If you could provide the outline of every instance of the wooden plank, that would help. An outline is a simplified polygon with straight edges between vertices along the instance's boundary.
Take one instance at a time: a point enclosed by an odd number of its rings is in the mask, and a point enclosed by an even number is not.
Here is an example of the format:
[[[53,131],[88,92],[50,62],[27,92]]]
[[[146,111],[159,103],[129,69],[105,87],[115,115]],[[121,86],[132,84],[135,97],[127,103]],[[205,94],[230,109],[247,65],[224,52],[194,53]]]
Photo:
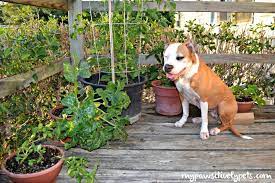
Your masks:
[[[271,13],[275,13],[275,3],[259,2],[219,2],[201,1],[197,2],[187,1],[176,1],[176,11],[183,12],[244,12]],[[68,10],[68,4],[67,0],[49,0],[51,1],[45,0],[2,0],[5,2],[17,3],[21,4],[37,6],[41,7],[57,9],[64,10]],[[88,9],[92,8],[92,11],[107,11],[107,7],[105,2],[99,1],[83,1],[82,5],[84,9]],[[155,8],[161,11],[169,11],[169,8],[164,9],[164,3],[159,5],[155,2],[145,2],[144,5],[144,9],[149,8]]]
[[[142,134],[161,135],[159,134],[166,135],[197,135],[199,132],[200,128],[200,124],[186,123],[183,128],[178,128],[174,126],[174,120],[173,123],[155,123],[145,122],[147,123],[142,122],[138,122],[134,125],[130,126],[127,127],[127,131],[129,135]],[[275,135],[275,123],[255,123],[252,125],[234,125],[241,133],[249,135],[254,134],[271,134]],[[221,134],[233,134],[229,131],[226,131]],[[209,127],[210,128],[214,127],[218,125],[216,125],[210,124]]]
[[[117,170],[111,169],[102,169],[100,168],[97,173],[96,179],[98,183],[121,183],[125,182],[130,183],[168,183],[166,182],[173,183],[186,182],[190,183],[192,181],[191,179],[195,174],[200,175],[213,175],[218,174],[218,172],[212,171],[169,171],[163,170],[159,171],[147,170],[127,170],[121,169]],[[249,180],[250,183],[261,182],[273,182],[275,175],[275,171],[256,171],[254,170],[249,172],[254,178],[257,174],[266,175],[266,179],[259,179]],[[198,177],[197,182],[219,182],[217,183],[224,182],[233,182],[234,180],[230,178],[226,179],[227,178],[219,178],[213,179],[209,178],[205,179],[199,178]],[[65,169],[63,169],[60,174],[57,180],[58,183],[72,183],[75,181],[71,179],[66,175]],[[247,174],[247,171],[242,171],[234,170],[235,175]],[[231,174],[231,171],[224,171],[223,174]],[[270,174],[271,179],[268,178]],[[244,181],[246,180],[241,180]]]
[[[176,5],[176,11],[181,12],[247,12],[268,13],[274,13],[275,11],[275,3],[253,2],[225,2],[197,1],[199,2],[193,1],[174,1]],[[92,11],[107,11],[107,7],[106,3],[97,1],[83,1],[83,9],[90,9],[91,6]],[[149,8],[155,8],[159,10],[160,11],[169,11],[169,8],[163,8],[165,7],[165,3],[161,3],[160,5],[155,2],[145,2],[144,5],[144,9]],[[135,9],[137,9],[136,6]]]
[[[82,1],[80,0],[68,0],[68,9],[69,7],[68,15],[69,29],[70,35],[76,30],[73,27],[74,24],[77,19],[77,15],[82,13]],[[80,59],[80,60],[84,58],[84,39],[82,34],[78,34],[76,39],[73,39],[70,37],[70,54],[72,58],[76,57],[76,59]]]
[[[68,5],[67,0],[2,0],[2,1],[11,3],[15,3],[20,4],[29,5],[41,7],[54,9],[65,10],[67,11],[68,9]]]
[[[63,63],[69,59],[67,58],[57,61],[58,62],[49,63],[49,65],[45,65],[41,67],[35,69],[26,73],[20,74],[6,78],[0,80],[0,89],[1,87],[0,93],[0,97],[4,97],[9,95],[17,91],[18,90],[28,87],[31,83],[35,83],[53,75],[62,71],[63,69]]]
[[[197,129],[197,133],[194,135],[181,135],[177,134],[165,135],[159,134],[155,135],[149,134],[130,134],[126,142],[114,142],[109,145],[105,147],[106,149],[137,150],[160,150],[158,151],[167,150],[188,151],[192,150],[197,151],[249,151],[258,150],[275,151],[275,135],[248,135],[254,138],[251,140],[245,140],[235,136],[232,134],[228,135],[224,135],[212,136],[207,140],[204,141],[199,138],[199,129]]]
[[[275,109],[274,107],[269,105],[269,106],[256,107],[251,111],[254,112],[254,122],[260,123],[263,122],[275,122]],[[143,107],[143,111],[142,109],[143,114],[142,119],[148,117],[150,122],[150,120],[152,120],[156,122],[160,121],[158,120],[163,120],[163,122],[168,122],[170,119],[170,123],[172,120],[172,122],[178,120],[181,116],[182,115],[175,116],[177,117],[172,117],[164,116],[160,115],[155,112],[155,104],[144,104]],[[200,115],[199,110],[190,105],[190,110],[189,117],[199,117]],[[209,116],[210,123],[216,123],[216,120],[215,120]],[[241,121],[235,121],[235,124],[239,124],[244,123]],[[252,115],[251,118],[252,120]]]
[[[75,155],[89,158],[91,167],[98,160],[100,164],[100,168],[105,169],[113,169],[136,170],[155,170],[178,171],[209,171],[244,170],[242,171],[258,170],[275,171],[275,151],[196,151],[185,151],[163,150],[138,150],[100,149],[90,152],[77,148],[75,148],[68,151],[66,155]],[[190,142],[189,146],[191,146]]]
[[[266,63],[275,64],[275,54],[201,54],[202,58],[204,58],[207,63],[213,63],[217,64],[232,63]]]
[[[199,54],[200,57],[203,58],[206,63],[211,64],[209,63],[216,64],[223,64],[242,63],[260,63],[271,64],[275,64],[275,54]],[[157,60],[152,56],[146,59],[147,55],[141,55],[139,59],[141,64],[158,64]]]

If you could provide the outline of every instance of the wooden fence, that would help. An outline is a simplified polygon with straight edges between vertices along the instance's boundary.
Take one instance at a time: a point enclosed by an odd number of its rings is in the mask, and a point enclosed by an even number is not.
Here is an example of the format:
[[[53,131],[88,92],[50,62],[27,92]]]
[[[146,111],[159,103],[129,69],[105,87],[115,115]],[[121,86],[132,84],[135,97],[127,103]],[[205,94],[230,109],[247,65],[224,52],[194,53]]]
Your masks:
[[[275,13],[275,3],[259,2],[228,2],[194,1],[175,1],[176,5],[176,11],[181,12],[245,12],[268,13]],[[86,9],[92,9],[92,11],[107,11],[107,2],[99,1],[92,1],[70,0],[2,0],[7,2],[23,4],[36,6],[63,10],[68,11],[69,27],[69,31],[73,33],[73,23],[79,13]],[[207,63],[214,63],[218,64],[231,63],[270,63],[275,64],[275,54],[207,54],[200,55],[204,58]],[[81,35],[77,37],[77,40],[70,39],[70,49],[71,55],[75,55],[80,59],[84,58],[83,36]],[[3,79],[5,80],[0,80],[0,97],[5,96],[14,92],[15,88],[8,86],[7,82],[8,83],[16,77],[15,75],[14,77]],[[164,4],[158,4],[154,2],[146,2],[144,5],[144,9],[149,8],[156,8],[160,11],[164,10]],[[152,64],[156,62],[152,57],[147,60],[144,55],[141,58],[141,64]],[[26,81],[31,80],[32,74],[27,74],[29,79],[23,80],[16,85],[16,88],[19,88],[25,86]],[[54,74],[58,71],[61,71],[63,67],[55,67],[58,69],[50,74]],[[165,11],[170,11],[167,8]],[[49,73],[47,77],[51,76]],[[42,76],[41,79],[46,77]]]

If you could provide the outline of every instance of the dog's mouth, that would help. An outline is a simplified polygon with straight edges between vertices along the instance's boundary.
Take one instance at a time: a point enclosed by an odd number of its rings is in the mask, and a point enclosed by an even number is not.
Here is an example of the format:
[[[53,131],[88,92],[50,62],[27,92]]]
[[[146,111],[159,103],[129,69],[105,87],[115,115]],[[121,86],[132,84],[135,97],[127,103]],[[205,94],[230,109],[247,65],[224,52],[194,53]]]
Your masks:
[[[166,77],[172,81],[174,81],[178,79],[183,75],[185,74],[186,67],[185,69],[184,67],[184,69],[180,71],[180,72],[176,74],[166,73]]]

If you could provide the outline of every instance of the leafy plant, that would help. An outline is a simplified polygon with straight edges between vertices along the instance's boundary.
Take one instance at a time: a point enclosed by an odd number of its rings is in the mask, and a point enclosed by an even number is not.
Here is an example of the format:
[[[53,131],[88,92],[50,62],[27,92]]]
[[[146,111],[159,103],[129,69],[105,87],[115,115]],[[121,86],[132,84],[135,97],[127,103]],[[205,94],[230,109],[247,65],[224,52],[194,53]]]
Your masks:
[[[52,127],[51,129],[50,124],[48,125],[43,125],[41,122],[37,127],[33,127],[31,132],[31,136],[27,139],[25,139],[24,143],[20,146],[17,148],[16,155],[16,161],[20,164],[27,160],[29,166],[33,166],[34,164],[38,164],[44,161],[44,157],[43,156],[46,151],[46,148],[42,147],[41,143],[37,145],[36,143],[37,143],[48,138],[52,138],[53,136],[52,131]],[[34,159],[30,158],[30,156],[32,153],[36,153],[39,155],[38,158]]]
[[[105,90],[101,89],[97,89],[95,93],[90,86],[85,87],[85,97],[81,101],[78,97],[79,91],[79,84],[77,80],[78,76],[85,78],[90,77],[89,67],[86,62],[75,59],[74,63],[71,66],[68,62],[64,64],[64,75],[67,80],[74,83],[74,87],[73,92],[69,92],[61,101],[62,105],[67,108],[62,112],[65,114],[65,118],[57,122],[55,131],[59,139],[63,139],[67,137],[72,139],[64,145],[67,149],[79,145],[82,149],[92,150],[96,149],[106,144],[110,139],[125,139],[127,135],[123,127],[128,123],[128,119],[125,117],[121,117],[122,110],[127,108],[130,102],[130,100],[126,93],[122,91],[125,85],[120,82],[114,83],[109,82]],[[71,116],[70,120],[66,119],[66,114]]]
[[[0,155],[0,164],[5,154],[12,152],[22,145],[32,134],[32,128],[39,125],[40,123],[45,124],[49,122],[48,113],[49,110],[58,100],[60,93],[64,93],[67,88],[61,87],[68,84],[63,77],[60,77],[60,73],[44,80],[34,84],[27,88],[20,90],[13,94],[4,98],[0,98],[0,142],[1,146]]]
[[[53,18],[47,19],[49,20],[39,19],[35,13],[30,7],[26,6],[15,6],[5,5],[3,9],[7,9],[11,8],[16,12],[18,11],[19,15],[12,12],[12,16],[9,16],[11,12],[10,10],[5,10],[4,13],[5,14],[4,19],[7,21],[8,25],[0,28],[0,78],[2,78],[13,75],[29,71],[41,65],[47,64],[61,58],[67,54],[67,50],[63,48],[65,48],[62,43],[64,43],[63,38],[65,37],[61,33],[66,33],[62,30],[64,27],[63,22],[59,23],[57,19]]]
[[[86,183],[94,183],[95,181],[95,176],[98,166],[96,163],[92,171],[90,172],[87,170],[88,166],[88,162],[86,158],[80,157],[72,156],[65,159],[65,164],[67,167],[67,172],[70,177],[75,178],[76,178],[77,182],[80,183],[83,181],[81,180],[85,180]]]
[[[253,101],[260,106],[265,104],[265,102],[262,97],[262,93],[258,88],[256,85],[252,85],[248,84],[249,85],[245,85],[239,86],[241,85],[236,85],[231,87],[232,90],[234,95],[235,95],[237,101],[242,102]]]
[[[166,27],[173,25],[174,21],[173,16],[174,12],[159,12],[155,9],[143,9],[143,5],[141,1],[131,1],[125,0],[120,2],[116,2],[114,6],[113,19],[113,30],[115,61],[116,78],[122,82],[127,84],[135,82],[138,76],[145,72],[139,65],[138,59],[138,54],[141,54],[144,47],[150,43],[152,35],[155,29],[162,30]],[[74,39],[78,33],[84,33],[85,41],[85,51],[88,56],[92,55],[88,61],[94,72],[111,72],[110,59],[109,29],[108,20],[108,14],[106,13],[91,14],[84,12],[83,14],[78,16],[77,21],[74,25],[76,32],[71,35]],[[174,7],[172,2],[169,1],[164,3],[166,8],[170,8],[172,10]],[[107,81],[111,81],[111,74],[103,76],[102,80]],[[137,11],[133,9],[137,7]],[[158,1],[160,4],[162,1]]]

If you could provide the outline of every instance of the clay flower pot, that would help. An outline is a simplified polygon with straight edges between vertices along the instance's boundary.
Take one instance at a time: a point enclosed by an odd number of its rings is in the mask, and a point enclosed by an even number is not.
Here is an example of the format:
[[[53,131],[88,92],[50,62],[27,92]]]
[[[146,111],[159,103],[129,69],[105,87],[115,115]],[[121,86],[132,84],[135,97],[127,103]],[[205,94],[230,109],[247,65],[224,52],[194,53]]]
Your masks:
[[[250,112],[254,104],[254,102],[253,101],[245,102],[238,102],[237,100],[238,109],[238,113],[241,113]]]
[[[12,158],[17,154],[15,153],[14,153],[7,157],[3,163],[2,168],[6,175],[10,177],[11,180],[15,183],[54,183],[57,177],[61,170],[64,160],[64,151],[61,149],[55,146],[47,145],[42,145],[45,147],[56,149],[60,152],[61,156],[61,159],[53,166],[49,168],[38,172],[27,174],[16,174],[11,172],[7,170],[5,166],[7,161],[8,160]]]
[[[155,100],[156,107],[155,109],[157,113],[164,115],[170,116],[179,115],[181,112],[182,114],[182,107],[178,92],[176,88],[177,87],[167,87],[161,86],[161,81],[157,80],[153,80],[151,84],[152,84],[155,95],[156,102]]]

